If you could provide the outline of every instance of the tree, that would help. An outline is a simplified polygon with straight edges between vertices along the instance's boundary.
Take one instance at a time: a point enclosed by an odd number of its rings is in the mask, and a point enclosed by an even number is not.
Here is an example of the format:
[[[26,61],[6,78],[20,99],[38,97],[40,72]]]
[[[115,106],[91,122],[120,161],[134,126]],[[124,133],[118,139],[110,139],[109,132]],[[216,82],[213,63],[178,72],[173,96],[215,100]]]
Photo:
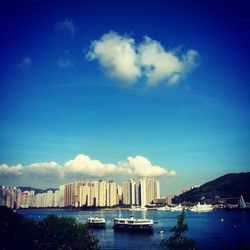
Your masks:
[[[186,223],[185,222],[185,213],[183,210],[182,213],[177,216],[177,224],[169,230],[171,231],[169,232],[173,232],[173,235],[171,236],[166,240],[162,241],[161,246],[167,249],[172,250],[191,250],[195,249],[196,245],[196,243],[193,239],[189,239],[183,235],[189,230],[188,224]]]
[[[98,240],[86,226],[84,223],[78,223],[73,217],[60,217],[53,215],[49,215],[41,221],[36,221],[23,218],[21,215],[15,213],[10,209],[0,206],[0,249],[7,249],[5,250],[14,249],[41,250],[45,249],[50,250],[69,250],[73,249],[76,250],[80,249],[89,250],[94,250],[98,249]]]
[[[98,249],[98,240],[86,226],[86,225],[82,223],[78,223],[75,218],[69,217],[59,217],[55,215],[49,215],[41,221],[40,226],[42,232],[41,237],[39,241],[40,242],[39,249],[73,249],[77,250],[84,249],[88,250],[93,249]]]

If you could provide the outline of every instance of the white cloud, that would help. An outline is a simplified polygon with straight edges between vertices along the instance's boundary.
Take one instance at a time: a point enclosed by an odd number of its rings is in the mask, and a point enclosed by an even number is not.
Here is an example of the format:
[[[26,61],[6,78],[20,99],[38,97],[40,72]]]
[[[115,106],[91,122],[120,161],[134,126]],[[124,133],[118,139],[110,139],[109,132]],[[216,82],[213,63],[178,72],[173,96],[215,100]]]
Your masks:
[[[7,177],[14,177],[19,176],[23,174],[23,169],[22,165],[18,164],[19,165],[9,166],[6,164],[1,164],[0,167],[0,176]]]
[[[145,37],[144,41],[140,44],[139,49],[139,55],[141,62],[141,64],[145,71],[146,76],[150,85],[153,85],[162,80],[172,77],[173,75],[182,71],[182,64],[180,60],[171,52],[166,52],[159,42],[155,41],[148,37]]]
[[[16,68],[24,70],[29,70],[32,65],[32,59],[28,56],[26,57],[25,57],[21,60],[19,64],[16,65]]]
[[[154,165],[146,158],[142,156],[138,156],[134,157],[128,157],[127,160],[118,164],[118,168],[125,172],[126,174],[130,174],[136,176],[142,176],[151,177],[164,175],[168,175],[169,171],[164,168],[160,166],[156,165]]]
[[[74,65],[72,61],[69,59],[64,58],[60,58],[57,62],[57,64],[58,68],[62,68],[65,69],[70,68]]]
[[[159,41],[154,40],[147,36],[146,35],[141,43],[136,44],[134,39],[127,36],[122,36],[115,32],[111,31],[102,36],[100,40],[92,41],[87,57],[90,60],[98,59],[99,63],[107,72],[110,77],[125,81],[129,84],[133,83],[143,77],[147,79],[148,86],[152,86],[156,85],[160,82],[164,82],[170,85],[173,85],[180,81],[187,73],[197,65],[198,52],[194,50],[189,50],[185,53],[180,53],[180,49],[175,49],[166,51]]]
[[[167,51],[163,47],[160,42],[154,40],[146,36],[143,42],[139,45],[138,50],[141,66],[144,73],[150,86],[155,85],[163,81],[169,85],[174,85],[179,81],[192,69],[197,65],[198,52],[194,50],[188,50],[186,53],[180,53],[180,48]],[[178,55],[177,52],[181,54]]]
[[[95,177],[99,177],[120,175],[125,176],[140,177],[144,176],[149,177],[154,177],[163,175],[174,176],[176,175],[173,170],[169,171],[165,168],[157,165],[152,164],[148,159],[142,156],[129,157],[125,160],[119,162],[115,164],[111,163],[103,163],[99,160],[91,159],[88,155],[79,154],[73,159],[68,161],[62,166],[55,162],[40,162],[31,164],[27,166],[18,165],[14,166],[9,166],[5,164],[0,165],[0,177],[4,177],[7,176],[11,177],[24,176],[30,176],[34,178],[42,178],[50,180],[53,179],[66,179],[72,177],[90,176]]]
[[[105,164],[101,162],[98,160],[94,160],[90,158],[90,157],[86,155],[81,154],[74,157],[76,158],[65,163],[65,169],[67,173],[72,173],[84,175],[93,176],[99,176],[97,177],[103,176],[107,176],[105,175],[112,174],[115,170],[116,166],[112,164]]]
[[[23,170],[24,170],[26,174],[32,175],[36,177],[40,177],[49,179],[52,178],[62,178],[64,175],[64,171],[62,167],[58,163],[51,161],[53,162],[44,162],[34,163],[25,167]]]
[[[100,65],[105,69],[107,73],[111,78],[115,78],[124,81],[128,83],[132,83],[136,81],[138,77],[140,77],[141,73],[138,58],[135,49],[135,40],[126,36],[121,36],[115,32],[111,31],[103,35],[100,40],[92,41],[87,57],[90,60],[98,59]]]
[[[76,31],[76,29],[72,19],[68,18],[67,17],[64,21],[56,23],[56,26],[58,30],[63,30],[67,31],[72,35],[74,35]]]
[[[197,58],[199,57],[199,53],[196,51],[192,49],[191,49],[187,51],[187,53],[182,55],[182,59],[183,69],[188,72],[189,71],[196,67],[198,65]]]

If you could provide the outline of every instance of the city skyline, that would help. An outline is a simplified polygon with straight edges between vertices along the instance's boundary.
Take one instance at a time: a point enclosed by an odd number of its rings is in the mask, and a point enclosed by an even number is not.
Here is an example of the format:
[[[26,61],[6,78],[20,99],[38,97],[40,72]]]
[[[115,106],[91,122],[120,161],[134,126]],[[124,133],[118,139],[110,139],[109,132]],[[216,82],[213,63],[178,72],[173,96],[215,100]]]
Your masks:
[[[43,192],[31,189],[22,191],[20,187],[12,187],[0,186],[0,205],[12,208],[47,207],[104,207],[129,206],[137,206],[144,207],[147,205],[158,202],[156,200],[166,199],[166,196],[161,197],[160,192],[160,182],[155,178],[143,177],[139,179],[131,179],[120,186],[116,184],[113,180],[106,181],[102,180],[81,181],[70,183],[62,184],[54,191],[50,189]]]
[[[249,171],[250,155],[250,122],[249,51],[250,37],[248,24],[250,23],[249,5],[247,1],[190,1],[179,3],[175,1],[128,1],[121,4],[116,1],[65,1],[57,2],[45,1],[41,3],[33,2],[5,1],[0,4],[1,53],[0,68],[1,97],[0,102],[0,185],[11,186],[19,186],[24,183],[30,186],[44,188],[60,186],[62,183],[94,178],[113,179],[120,183],[135,177],[157,177],[161,183],[161,189],[164,194],[179,194],[182,189],[194,185],[201,185],[210,180],[228,173]]]

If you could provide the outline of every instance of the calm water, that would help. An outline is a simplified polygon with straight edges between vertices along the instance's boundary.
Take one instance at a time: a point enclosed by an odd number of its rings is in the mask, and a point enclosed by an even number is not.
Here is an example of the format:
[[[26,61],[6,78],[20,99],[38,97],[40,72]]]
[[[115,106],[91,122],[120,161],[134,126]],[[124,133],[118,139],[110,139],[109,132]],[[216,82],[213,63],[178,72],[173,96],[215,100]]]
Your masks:
[[[74,217],[83,222],[91,215],[94,216],[104,216],[107,222],[107,228],[104,230],[94,230],[94,234],[98,237],[100,245],[102,249],[160,249],[160,240],[167,239],[171,234],[169,230],[176,222],[176,217],[180,212],[156,211],[147,211],[145,216],[159,223],[154,224],[154,234],[150,235],[137,234],[121,233],[113,232],[112,228],[113,224],[112,219],[118,216],[119,211],[91,211],[55,210],[51,209],[41,210],[36,210],[28,209],[26,210],[20,210],[17,212],[28,218],[35,219],[40,219],[49,214],[54,214]],[[198,244],[198,249],[238,249],[242,244],[250,246],[250,212],[229,212],[219,211],[217,212],[206,212],[200,213],[190,212],[186,212],[186,220],[189,225],[189,230],[187,236],[196,240]],[[122,211],[122,216],[125,217],[134,216],[137,218],[141,218],[145,212],[140,212]],[[162,230],[164,234],[158,233]],[[222,217],[225,221],[221,221]]]

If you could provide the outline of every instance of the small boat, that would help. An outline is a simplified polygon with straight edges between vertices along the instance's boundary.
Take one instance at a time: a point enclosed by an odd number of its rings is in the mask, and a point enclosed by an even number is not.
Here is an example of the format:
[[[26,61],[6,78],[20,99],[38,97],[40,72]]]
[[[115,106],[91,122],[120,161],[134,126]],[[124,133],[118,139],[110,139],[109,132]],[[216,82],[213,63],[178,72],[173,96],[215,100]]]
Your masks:
[[[94,217],[90,217],[87,219],[87,223],[88,227],[93,228],[101,229],[105,229],[106,227],[106,223],[105,218]]]
[[[130,206],[132,207],[128,210],[131,211],[145,211],[148,209],[146,207],[136,206]]]
[[[173,207],[170,207],[170,211],[181,211],[185,209],[185,207],[184,207],[180,204],[177,205]]]
[[[200,202],[198,202],[197,205],[194,206],[190,208],[190,211],[195,212],[208,212],[213,210],[213,206],[209,204],[203,203],[205,204],[200,204]]]
[[[136,219],[132,216],[129,218],[114,218],[114,223],[113,227],[114,231],[136,232],[147,233],[153,233],[153,227],[154,221],[151,219]]]
[[[156,209],[159,211],[170,211],[170,207],[166,205],[167,206],[159,207]]]

